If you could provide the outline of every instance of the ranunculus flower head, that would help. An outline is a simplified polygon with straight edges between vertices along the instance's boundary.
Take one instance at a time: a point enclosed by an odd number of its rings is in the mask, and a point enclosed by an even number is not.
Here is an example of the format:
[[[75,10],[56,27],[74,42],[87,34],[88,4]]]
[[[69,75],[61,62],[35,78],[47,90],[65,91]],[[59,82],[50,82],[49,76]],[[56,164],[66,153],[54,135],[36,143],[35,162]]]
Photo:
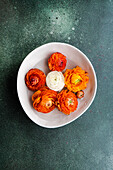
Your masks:
[[[43,88],[42,88],[35,92],[32,97],[33,103],[33,105],[34,109],[38,111],[38,112],[47,113],[51,111],[55,108],[55,103],[57,99],[57,92],[49,89],[45,87]]]
[[[68,115],[72,112],[74,112],[77,108],[78,103],[76,95],[72,92],[67,90],[62,90],[57,96],[57,100],[56,104],[59,110],[67,115]]]
[[[55,53],[54,52],[48,60],[48,65],[50,70],[53,71],[63,71],[65,69],[67,61],[65,56],[62,54],[58,52]]]
[[[40,87],[44,86],[46,81],[46,77],[44,73],[40,70],[36,68],[32,69],[30,69],[27,73],[25,77],[25,82],[27,86],[30,90],[35,91],[39,89]]]
[[[84,90],[87,86],[87,85],[89,78],[87,75],[88,73],[83,70],[78,66],[75,68],[71,69],[67,69],[64,74],[65,80],[65,88],[66,86],[68,90],[75,92],[82,90]]]

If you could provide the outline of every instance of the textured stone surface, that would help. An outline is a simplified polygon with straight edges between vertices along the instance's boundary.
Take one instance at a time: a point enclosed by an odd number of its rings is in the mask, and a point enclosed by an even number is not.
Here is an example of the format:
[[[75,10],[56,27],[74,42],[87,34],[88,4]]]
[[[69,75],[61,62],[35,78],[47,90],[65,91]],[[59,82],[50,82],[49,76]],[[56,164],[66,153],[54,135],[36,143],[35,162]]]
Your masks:
[[[113,170],[113,86],[113,17],[113,0],[97,0],[93,1],[75,0],[62,0],[58,1],[52,0],[45,0],[41,1],[37,0],[2,0],[0,3],[0,90],[0,170],[37,170],[96,170]],[[46,43],[55,41],[68,43],[77,47],[85,53],[91,61],[97,74],[98,82],[98,89],[96,97],[90,108],[78,119],[69,125],[56,129],[48,129],[42,128],[33,123],[25,114],[18,100],[16,89],[16,78],[18,69],[22,61],[30,51],[39,46]]]

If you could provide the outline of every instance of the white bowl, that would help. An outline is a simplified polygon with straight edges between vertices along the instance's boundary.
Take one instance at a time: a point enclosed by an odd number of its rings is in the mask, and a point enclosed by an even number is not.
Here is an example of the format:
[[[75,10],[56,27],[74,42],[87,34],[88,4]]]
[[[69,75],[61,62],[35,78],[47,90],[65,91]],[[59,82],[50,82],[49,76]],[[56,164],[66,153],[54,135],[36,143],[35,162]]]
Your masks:
[[[54,43],[49,43],[37,48],[34,50],[29,54],[27,56],[23,61],[19,69],[17,79],[17,90],[19,99],[22,106],[24,110],[30,119],[38,125],[48,128],[55,128],[63,126],[75,120],[85,112],[89,107],[93,101],[95,97],[97,88],[97,81],[95,72],[93,67],[91,63],[85,54],[84,54],[78,49],[71,45],[65,43],[61,43],[53,42]],[[85,94],[84,98],[79,100],[79,102],[77,110],[69,115],[65,115],[65,114],[61,112],[56,108],[51,112],[46,114],[38,112],[33,108],[32,103],[31,97],[34,92],[30,91],[27,87],[25,83],[25,76],[28,71],[32,68],[37,68],[41,70],[47,75],[47,73],[51,70],[49,70],[47,62],[52,53],[54,53],[55,52],[59,52],[63,54],[67,57],[67,64],[66,69],[71,69],[77,66],[77,65],[81,67],[83,69],[88,72],[89,80],[88,85],[87,83],[87,88],[84,90]]]

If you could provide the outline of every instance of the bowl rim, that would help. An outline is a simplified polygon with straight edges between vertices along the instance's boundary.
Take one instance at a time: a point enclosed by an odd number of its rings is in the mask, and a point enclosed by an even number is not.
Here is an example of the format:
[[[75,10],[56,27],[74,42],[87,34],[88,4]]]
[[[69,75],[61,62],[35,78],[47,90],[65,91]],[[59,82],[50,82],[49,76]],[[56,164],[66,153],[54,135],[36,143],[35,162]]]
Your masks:
[[[93,102],[96,95],[97,89],[97,79],[96,74],[94,68],[92,64],[86,55],[76,47],[67,43],[59,42],[51,42],[44,44],[36,48],[29,53],[28,54],[23,60],[20,65],[17,75],[17,93],[19,100],[20,103],[24,111],[27,115],[35,124],[41,126],[39,127],[50,128],[52,129],[62,127],[69,124],[77,119],[86,112]],[[85,110],[81,112],[81,114],[77,116],[77,117],[72,120],[57,126],[51,125],[53,126],[43,125],[41,124],[36,121],[28,114],[26,109],[22,102],[21,103],[21,98],[19,90],[19,79],[21,67],[25,61],[27,57],[27,60],[33,52],[40,48],[43,48],[45,46],[50,45],[52,44],[56,44],[56,45],[60,44],[61,45],[65,45],[70,47],[76,50],[81,54],[83,55],[90,65],[92,69],[94,75],[95,87],[93,96],[89,104],[85,109]]]

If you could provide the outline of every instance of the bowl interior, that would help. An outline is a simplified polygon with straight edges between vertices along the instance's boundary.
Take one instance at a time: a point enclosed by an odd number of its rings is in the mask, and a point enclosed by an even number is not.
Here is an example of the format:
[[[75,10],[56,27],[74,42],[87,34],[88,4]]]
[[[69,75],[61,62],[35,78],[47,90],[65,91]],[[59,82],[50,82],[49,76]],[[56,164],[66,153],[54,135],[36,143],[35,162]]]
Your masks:
[[[91,104],[95,96],[96,92],[97,85],[95,72],[91,63],[88,59],[81,51],[74,47],[70,45],[62,43],[49,43],[37,48],[38,49],[33,50],[24,60],[21,65],[18,73],[17,82],[17,86],[18,96],[21,104],[24,110],[30,119],[37,124],[44,127],[51,128],[59,127],[67,124],[71,122],[76,119],[86,111]],[[77,110],[69,115],[68,116],[59,111],[58,110],[57,108],[51,112],[46,114],[38,112],[33,108],[32,103],[31,97],[34,92],[33,92],[29,90],[28,89],[25,84],[25,76],[28,71],[32,68],[37,68],[43,71],[46,75],[50,71],[48,67],[48,59],[51,55],[51,54],[55,52],[59,52],[63,54],[67,57],[67,62],[66,69],[71,69],[77,66],[77,65],[81,67],[83,69],[88,72],[89,80],[87,87],[84,91],[85,95],[83,99],[78,100],[78,106]]]

